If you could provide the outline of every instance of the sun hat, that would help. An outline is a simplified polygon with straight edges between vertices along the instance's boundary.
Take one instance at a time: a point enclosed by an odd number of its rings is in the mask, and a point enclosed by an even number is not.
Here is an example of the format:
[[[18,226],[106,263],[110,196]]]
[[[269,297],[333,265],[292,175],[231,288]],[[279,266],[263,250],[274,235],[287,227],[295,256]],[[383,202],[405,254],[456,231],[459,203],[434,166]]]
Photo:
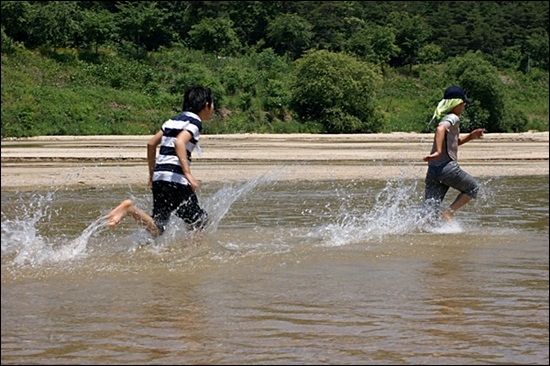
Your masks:
[[[463,100],[466,104],[467,105],[471,105],[471,100],[467,99],[466,95],[462,89],[463,88],[461,88],[457,86],[450,86],[445,90],[443,99],[459,99]]]

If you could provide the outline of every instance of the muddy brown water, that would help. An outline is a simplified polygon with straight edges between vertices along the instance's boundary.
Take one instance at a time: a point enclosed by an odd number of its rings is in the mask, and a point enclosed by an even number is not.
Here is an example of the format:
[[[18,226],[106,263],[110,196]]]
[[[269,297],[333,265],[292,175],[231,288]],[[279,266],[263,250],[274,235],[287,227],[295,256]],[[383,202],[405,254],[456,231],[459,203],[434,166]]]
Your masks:
[[[203,234],[189,233],[176,219],[163,237],[154,241],[129,218],[109,231],[103,224],[104,215],[123,197],[132,197],[143,209],[150,210],[150,194],[146,188],[100,189],[60,189],[2,193],[2,308],[1,312],[2,364],[549,364],[548,176],[482,178],[481,196],[458,213],[454,223],[421,228],[415,218],[422,197],[423,181],[415,179],[289,182],[266,177],[239,183],[204,183],[199,198],[212,217],[212,223]]]

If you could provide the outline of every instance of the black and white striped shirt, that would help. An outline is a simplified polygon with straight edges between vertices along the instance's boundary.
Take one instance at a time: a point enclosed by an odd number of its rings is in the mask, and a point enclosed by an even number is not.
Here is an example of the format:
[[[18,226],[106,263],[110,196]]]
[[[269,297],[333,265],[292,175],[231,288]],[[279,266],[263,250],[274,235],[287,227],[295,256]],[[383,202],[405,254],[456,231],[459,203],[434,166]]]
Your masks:
[[[191,133],[192,137],[190,141],[186,145],[188,164],[191,164],[191,154],[197,145],[202,129],[202,123],[199,116],[191,112],[185,112],[166,121],[162,127],[163,135],[160,146],[159,154],[157,157],[153,177],[153,181],[164,181],[173,182],[185,185],[189,184],[183,174],[183,170],[176,154],[174,143],[178,134],[185,130]]]

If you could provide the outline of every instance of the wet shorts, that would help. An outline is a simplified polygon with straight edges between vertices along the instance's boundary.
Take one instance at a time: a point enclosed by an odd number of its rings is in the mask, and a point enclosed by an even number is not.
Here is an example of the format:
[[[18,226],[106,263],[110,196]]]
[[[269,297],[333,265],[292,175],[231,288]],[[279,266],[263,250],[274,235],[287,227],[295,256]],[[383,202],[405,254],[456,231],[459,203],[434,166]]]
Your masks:
[[[190,186],[171,182],[161,181],[155,181],[152,183],[153,205],[153,212],[152,216],[157,226],[162,233],[165,229],[166,225],[170,219],[171,214],[173,213],[194,229],[203,228],[207,222],[208,214],[199,205],[197,196]]]
[[[440,166],[429,166],[428,169],[425,180],[425,200],[428,200],[439,203],[442,201],[450,187],[454,188],[461,192],[466,194],[475,199],[479,190],[479,184],[472,176],[460,168],[456,161],[452,161]]]

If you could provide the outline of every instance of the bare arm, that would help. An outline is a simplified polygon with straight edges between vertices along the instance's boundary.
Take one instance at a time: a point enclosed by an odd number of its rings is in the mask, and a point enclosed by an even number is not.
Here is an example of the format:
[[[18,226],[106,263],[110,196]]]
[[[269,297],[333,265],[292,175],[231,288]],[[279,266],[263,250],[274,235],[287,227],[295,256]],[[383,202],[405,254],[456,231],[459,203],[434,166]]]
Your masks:
[[[197,190],[199,188],[199,184],[197,180],[193,176],[191,173],[190,168],[187,157],[187,152],[186,147],[188,142],[191,140],[192,136],[189,131],[184,130],[178,134],[174,142],[176,154],[179,160],[182,167],[183,173],[185,177],[189,183],[193,191]]]
[[[163,134],[162,130],[160,130],[152,137],[150,139],[147,144],[147,157],[148,161],[149,179],[149,184],[151,184],[153,176],[156,160],[156,152],[157,148],[161,141]]]
[[[433,153],[424,157],[423,160],[424,161],[428,162],[440,156],[443,150],[445,136],[446,132],[446,128],[445,125],[441,124],[436,128],[435,137],[434,135],[436,149]]]
[[[485,131],[485,129],[481,128],[479,128],[472,131],[467,135],[463,137],[459,137],[458,144],[459,146],[471,140],[476,139],[482,138]]]

